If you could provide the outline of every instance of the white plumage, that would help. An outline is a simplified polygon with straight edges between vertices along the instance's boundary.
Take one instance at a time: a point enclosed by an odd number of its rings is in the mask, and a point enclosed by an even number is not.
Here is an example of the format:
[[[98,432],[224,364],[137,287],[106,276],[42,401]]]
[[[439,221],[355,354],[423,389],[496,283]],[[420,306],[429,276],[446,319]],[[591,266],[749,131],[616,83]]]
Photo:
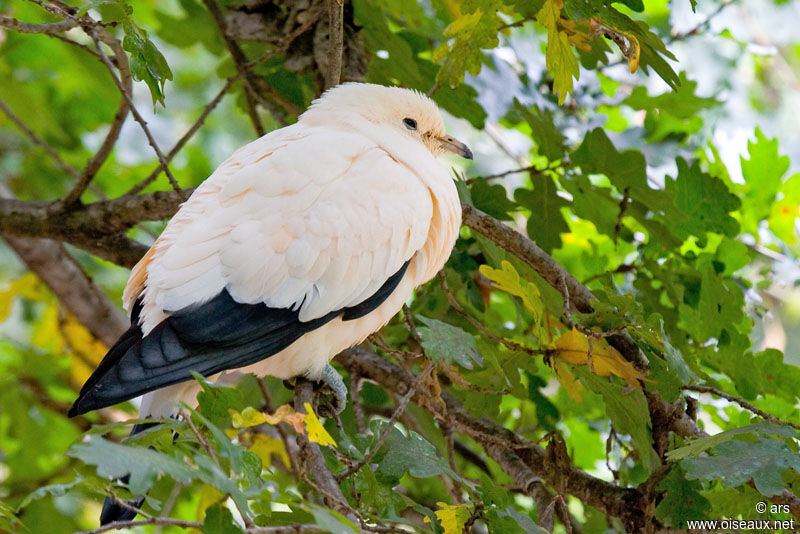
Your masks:
[[[277,353],[241,370],[287,378],[301,374],[316,380],[332,357],[379,329],[404,305],[416,287],[432,278],[445,264],[459,231],[461,208],[452,178],[435,156],[446,151],[472,157],[467,148],[445,133],[439,111],[430,99],[414,91],[363,84],[344,84],[325,93],[292,125],[271,133],[239,149],[204,182],[185,203],[141,262],[134,268],[123,298],[128,311],[141,298],[140,326],[144,338],[174,311],[209,301],[225,289],[236,302],[297,311],[299,321],[305,323],[357,305],[372,297],[408,261],[407,269],[393,291],[365,316],[344,321],[341,314],[307,333]],[[176,402],[194,403],[197,385],[192,379],[145,394],[141,409],[141,416],[163,416],[174,412]]]

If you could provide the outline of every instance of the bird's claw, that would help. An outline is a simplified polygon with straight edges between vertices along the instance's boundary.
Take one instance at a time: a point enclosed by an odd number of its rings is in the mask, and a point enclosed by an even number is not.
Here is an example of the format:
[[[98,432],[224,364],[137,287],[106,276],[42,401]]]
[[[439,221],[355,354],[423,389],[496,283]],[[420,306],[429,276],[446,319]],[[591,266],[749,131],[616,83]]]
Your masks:
[[[333,403],[322,405],[319,408],[320,415],[328,417],[338,415],[346,408],[347,402],[347,389],[341,377],[335,369],[329,364],[327,364],[319,381],[323,386],[328,386],[333,394]]]

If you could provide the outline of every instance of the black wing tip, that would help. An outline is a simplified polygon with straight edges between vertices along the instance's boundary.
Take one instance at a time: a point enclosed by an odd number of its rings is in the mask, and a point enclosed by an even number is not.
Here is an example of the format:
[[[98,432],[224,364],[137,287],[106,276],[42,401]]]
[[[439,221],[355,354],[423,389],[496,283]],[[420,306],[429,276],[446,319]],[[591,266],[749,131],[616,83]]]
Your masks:
[[[70,418],[80,415],[86,412],[81,412],[78,407],[78,401],[76,401],[71,407],[67,413],[67,416]]]
[[[99,403],[97,401],[92,394],[92,391],[82,391],[69,410],[67,416],[70,418],[107,406],[105,404]]]

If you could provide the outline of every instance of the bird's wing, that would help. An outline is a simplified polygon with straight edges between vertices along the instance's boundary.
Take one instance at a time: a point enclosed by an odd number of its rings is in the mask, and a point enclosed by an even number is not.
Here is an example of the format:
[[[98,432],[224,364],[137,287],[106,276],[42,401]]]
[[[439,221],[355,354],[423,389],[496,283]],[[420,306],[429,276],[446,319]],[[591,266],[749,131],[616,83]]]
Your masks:
[[[207,197],[202,214],[176,234],[161,255],[149,267],[147,286],[162,310],[171,312],[210,298],[226,287],[238,303],[263,303],[272,308],[299,309],[301,321],[308,321],[366,300],[425,243],[430,227],[433,207],[430,192],[410,169],[394,160],[390,154],[361,136],[322,131],[288,143],[257,158],[252,155],[215,195]]]
[[[397,286],[411,257],[425,245],[433,212],[431,194],[414,173],[381,148],[359,136],[317,132],[262,154],[247,153],[242,159],[225,163],[238,169],[217,185],[216,194],[203,196],[204,206],[186,204],[196,217],[178,229],[170,228],[148,267],[144,296],[170,315],[138,341],[131,334],[115,346],[81,392],[75,414],[108,405],[190,378],[190,369],[206,375],[248,365],[278,352],[306,333],[342,314],[344,320],[364,316],[380,304]]]

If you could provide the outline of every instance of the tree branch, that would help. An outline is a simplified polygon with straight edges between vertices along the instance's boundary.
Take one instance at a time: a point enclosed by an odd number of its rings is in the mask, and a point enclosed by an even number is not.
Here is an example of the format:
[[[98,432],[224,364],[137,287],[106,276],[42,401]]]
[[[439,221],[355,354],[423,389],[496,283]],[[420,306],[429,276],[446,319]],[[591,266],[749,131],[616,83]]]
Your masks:
[[[132,101],[131,95],[114,71],[114,66],[100,44],[100,39],[96,33],[92,33],[92,38],[94,41],[103,62],[106,66],[114,82],[122,94],[127,103],[134,118],[140,125],[150,145],[156,154],[160,162],[164,167],[164,171],[168,178],[174,190],[182,195],[182,190],[169,168],[165,157],[147,126],[147,122],[138,111]]]
[[[121,234],[141,221],[167,219],[175,213],[183,199],[177,192],[168,191],[95,202],[87,205],[75,205],[62,209],[55,203],[0,198],[0,234],[24,237],[44,237],[67,242],[122,266],[132,267],[149,248]]]
[[[448,417],[459,431],[466,434],[483,446],[494,461],[518,482],[523,482],[527,492],[532,496],[538,491],[535,482],[540,478],[555,486],[563,485],[568,493],[612,516],[620,518],[631,530],[644,525],[645,517],[643,511],[637,506],[642,496],[636,489],[619,487],[591,476],[572,466],[564,473],[564,466],[554,464],[548,457],[544,449],[496,423],[485,418],[476,419],[464,410],[460,402],[444,391],[440,396],[446,404],[446,412],[433,413],[439,417]],[[406,395],[411,388],[414,378],[400,367],[361,347],[355,347],[339,354],[336,360],[347,369],[376,382],[388,390],[400,395]],[[417,391],[411,399],[419,404],[435,410],[435,403],[431,403],[423,391]]]
[[[318,445],[310,441],[307,435],[298,433],[296,440],[299,451],[298,468],[301,474],[313,479],[323,496],[327,506],[347,516],[352,515],[345,498],[336,480],[327,465]],[[301,377],[296,383],[294,397],[294,407],[296,412],[306,413],[305,404],[312,404],[313,396],[313,383]],[[351,518],[355,522],[357,518]]]
[[[0,26],[22,33],[35,34],[50,34],[61,33],[78,26],[78,22],[73,20],[66,20],[48,23],[32,23],[22,22],[8,16],[0,15]]]
[[[76,261],[59,242],[46,239],[34,239],[5,236],[7,242],[34,273],[48,286],[58,299],[75,317],[79,322],[88,328],[92,335],[108,346],[112,346],[126,329],[129,322],[121,311],[115,306],[104,292],[98,289]]]
[[[81,174],[77,169],[62,159],[56,151],[51,146],[28,127],[21,119],[7,104],[1,97],[0,100],[0,108],[18,128],[24,132],[33,143],[41,147],[48,153],[58,166],[71,175],[77,177]]]
[[[111,35],[105,28],[100,28],[97,34],[101,41],[107,44],[114,52],[114,63],[120,72],[122,97],[116,113],[112,120],[110,128],[101,146],[94,155],[87,163],[75,182],[62,200],[63,204],[68,205],[77,202],[113,149],[119,136],[130,109],[130,103],[127,95],[132,94],[132,78],[127,57],[118,40]],[[98,45],[98,56],[102,62],[106,62],[99,44]]]
[[[246,84],[245,93],[258,99],[259,103],[269,111],[277,122],[283,126],[287,124],[277,108],[263,97],[257,89],[259,85],[257,77],[245,67],[248,62],[244,53],[235,40],[229,37],[224,17],[216,0],[202,0],[211,14],[230,53],[239,74],[244,77]],[[246,99],[249,113],[254,126],[260,137],[265,134],[252,102]]]
[[[327,0],[329,28],[329,42],[327,58],[327,68],[325,74],[325,88],[327,89],[335,86],[340,83],[342,67],[343,41],[343,0]]]

